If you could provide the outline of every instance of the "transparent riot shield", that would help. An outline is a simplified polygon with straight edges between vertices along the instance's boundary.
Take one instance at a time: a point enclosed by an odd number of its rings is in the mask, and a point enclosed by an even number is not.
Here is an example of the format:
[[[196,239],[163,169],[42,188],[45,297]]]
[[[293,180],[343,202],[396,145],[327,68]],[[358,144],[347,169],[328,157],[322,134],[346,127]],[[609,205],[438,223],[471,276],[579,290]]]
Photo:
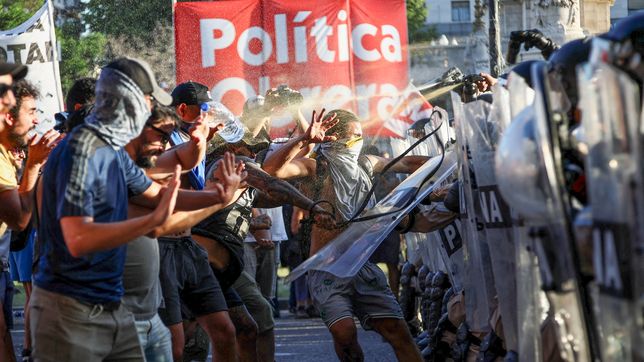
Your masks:
[[[492,310],[495,304],[494,298],[495,294],[494,280],[488,247],[481,223],[482,216],[475,176],[471,163],[471,154],[467,143],[469,128],[465,119],[466,114],[485,119],[489,111],[489,105],[478,103],[463,104],[460,97],[455,93],[451,93],[454,113],[454,125],[456,132],[456,141],[459,165],[461,226],[463,242],[464,269],[466,277],[463,281],[465,299],[466,321],[472,331],[485,333],[490,330],[489,322]]]
[[[563,157],[560,137],[567,137],[565,126],[567,113],[570,106],[563,88],[554,79],[550,79],[544,63],[533,64],[532,75],[536,92],[534,106],[535,111],[534,128],[535,145],[539,161],[538,178],[544,192],[546,212],[544,216],[546,224],[534,224],[534,234],[539,238],[536,247],[544,290],[547,292],[559,333],[560,350],[570,360],[587,361],[599,358],[597,333],[593,320],[592,305],[587,288],[581,278],[579,257],[575,249],[572,225],[572,206],[570,196],[565,186],[563,171]]]
[[[463,242],[462,236],[461,220],[457,218],[449,224],[442,228],[431,233],[433,238],[438,241],[439,248],[435,249],[439,252],[455,292],[459,292],[463,290],[464,276],[465,278]]]
[[[592,211],[593,264],[596,287],[595,304],[596,318],[601,334],[601,354],[604,361],[631,361],[643,357],[644,346],[636,343],[642,332],[642,327],[637,325],[638,301],[642,296],[637,294],[639,288],[634,280],[644,260],[637,247],[637,240],[643,238],[638,229],[637,215],[641,214],[644,207],[638,198],[642,183],[639,169],[641,153],[638,125],[640,104],[639,87],[628,75],[608,64],[597,64],[596,66],[586,65],[578,71],[583,113],[582,124],[585,132],[588,151],[586,163],[586,176]]]
[[[499,192],[495,170],[495,153],[506,122],[503,120],[510,117],[509,100],[509,95],[503,87],[496,87],[493,93],[493,102],[491,106],[486,102],[478,101],[466,104],[463,108],[466,130],[465,134],[470,153],[470,166],[475,176],[477,186],[481,216],[478,221],[482,226],[489,250],[491,268],[493,272],[496,295],[503,326],[503,337],[507,351],[518,352],[517,329],[516,273],[514,233],[512,225],[512,217],[510,208]]]
[[[309,270],[320,270],[328,272],[342,278],[354,276],[361,268],[388,234],[392,231],[405,215],[433,191],[446,185],[456,170],[456,155],[450,151],[443,156],[437,156],[430,159],[426,162],[415,172],[409,176],[388,195],[361,216],[382,215],[366,221],[352,223],[349,227],[334,239],[290,273],[287,278],[287,282],[294,280]],[[432,171],[436,171],[428,182],[423,183],[424,179],[430,175]]]

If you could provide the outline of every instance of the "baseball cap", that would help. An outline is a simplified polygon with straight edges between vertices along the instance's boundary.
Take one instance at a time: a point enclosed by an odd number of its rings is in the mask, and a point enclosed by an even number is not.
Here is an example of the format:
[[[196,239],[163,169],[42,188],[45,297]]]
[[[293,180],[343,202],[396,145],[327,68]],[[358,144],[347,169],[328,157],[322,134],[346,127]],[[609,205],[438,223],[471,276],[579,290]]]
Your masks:
[[[211,102],[212,98],[208,87],[202,84],[193,81],[189,81],[177,85],[172,92],[172,106],[176,106],[183,103],[189,105],[195,105],[199,106],[204,103]]]
[[[105,66],[105,68],[109,68],[117,70],[123,73],[136,83],[144,94],[150,95],[161,104],[167,106],[171,105],[172,101],[172,97],[169,94],[159,87],[153,72],[147,62],[133,58],[124,57],[117,59]]]
[[[8,74],[12,75],[14,81],[22,79],[27,75],[28,70],[27,66],[20,64],[8,63],[4,62],[0,62],[0,75],[8,75]]]

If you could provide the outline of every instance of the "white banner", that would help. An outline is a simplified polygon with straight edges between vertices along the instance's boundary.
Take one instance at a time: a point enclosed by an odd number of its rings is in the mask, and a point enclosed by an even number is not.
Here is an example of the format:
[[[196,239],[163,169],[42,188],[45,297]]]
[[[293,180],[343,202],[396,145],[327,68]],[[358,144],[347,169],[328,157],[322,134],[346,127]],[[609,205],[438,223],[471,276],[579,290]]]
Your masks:
[[[63,95],[60,84],[60,76],[58,66],[57,46],[53,21],[53,10],[48,0],[29,20],[13,29],[0,31],[0,60],[12,63],[28,65],[29,70],[26,79],[33,83],[40,91],[41,97],[37,102],[39,117],[39,124],[36,129],[39,133],[43,133],[55,125],[54,114],[63,110]]]

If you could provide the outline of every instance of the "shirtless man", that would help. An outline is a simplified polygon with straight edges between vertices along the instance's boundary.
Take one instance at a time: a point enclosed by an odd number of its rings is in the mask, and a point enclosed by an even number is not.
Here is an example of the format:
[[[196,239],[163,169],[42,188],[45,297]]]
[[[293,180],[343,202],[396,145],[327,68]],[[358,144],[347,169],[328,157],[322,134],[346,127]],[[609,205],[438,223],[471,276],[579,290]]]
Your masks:
[[[351,112],[340,110],[331,111],[325,119],[323,110],[317,116],[313,113],[311,124],[304,135],[293,139],[277,150],[266,159],[263,168],[270,174],[283,179],[308,178],[304,184],[313,184],[312,197],[331,201],[343,221],[349,220],[361,205],[371,185],[371,174],[380,172],[390,160],[370,155],[360,156],[362,145],[362,131],[359,119]],[[309,271],[309,288],[314,302],[333,337],[335,350],[341,361],[361,361],[365,358],[357,339],[357,331],[353,318],[355,314],[365,329],[373,329],[380,333],[392,346],[399,361],[421,361],[421,356],[403,319],[401,309],[387,283],[384,273],[372,263],[366,263],[353,278],[340,278],[322,271]],[[343,229],[326,229],[315,223],[311,235],[311,256],[341,233]],[[420,156],[407,156],[391,168],[391,172],[412,173],[425,162],[428,157]],[[316,142],[318,158],[297,157],[301,149]],[[374,200],[370,200],[367,206],[374,206]]]

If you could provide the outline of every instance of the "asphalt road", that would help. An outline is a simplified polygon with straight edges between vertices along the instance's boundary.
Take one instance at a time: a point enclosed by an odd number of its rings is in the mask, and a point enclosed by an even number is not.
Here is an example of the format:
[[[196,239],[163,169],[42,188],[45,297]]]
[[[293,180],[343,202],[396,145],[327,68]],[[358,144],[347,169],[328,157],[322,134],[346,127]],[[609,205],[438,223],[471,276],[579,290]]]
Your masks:
[[[330,334],[320,319],[295,319],[288,311],[282,310],[282,318],[276,320],[277,324],[276,331],[276,362],[312,362],[337,361]],[[375,332],[365,331],[358,326],[359,340],[365,355],[365,361],[382,362],[396,361],[392,348]],[[17,357],[20,357],[24,334],[24,322],[22,318],[22,310],[15,310],[14,325],[12,335]]]

